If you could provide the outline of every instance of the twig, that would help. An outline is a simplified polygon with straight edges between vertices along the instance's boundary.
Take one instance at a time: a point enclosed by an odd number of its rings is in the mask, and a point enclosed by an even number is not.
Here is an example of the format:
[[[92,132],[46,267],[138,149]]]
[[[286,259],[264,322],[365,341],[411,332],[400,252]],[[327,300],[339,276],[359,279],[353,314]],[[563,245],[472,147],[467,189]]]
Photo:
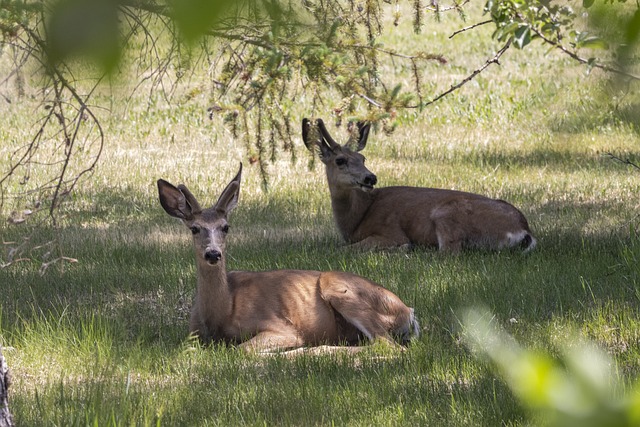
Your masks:
[[[365,100],[371,104],[378,108],[381,108],[382,106],[381,104],[362,93],[357,93],[357,95]]]
[[[452,10],[459,10],[463,8],[466,4],[470,2],[470,0],[465,0],[464,2],[450,6],[447,6],[441,7],[436,3],[438,2],[432,1],[429,6],[427,6],[423,9],[430,11],[439,13],[444,12],[446,12]]]
[[[490,20],[485,20],[487,21],[480,22],[463,28],[456,31],[449,36],[449,39],[451,39],[455,36],[461,33],[478,27],[484,25],[488,24],[494,21]]]
[[[604,154],[610,157],[610,158],[623,164],[629,165],[639,170],[640,170],[640,165],[630,161],[629,159],[623,159],[609,152],[608,152]]]
[[[402,54],[395,51],[383,48],[379,46],[365,45],[357,44],[352,46],[353,50],[362,49],[367,49],[386,54],[392,57],[411,60],[433,60],[438,62],[442,64],[446,64],[448,62],[444,55],[423,52],[419,52],[413,55]]]
[[[438,101],[444,97],[457,90],[472,80],[492,64],[499,64],[499,60],[501,57],[508,49],[511,45],[511,40],[509,40],[493,57],[489,59],[479,68],[473,71],[472,73],[459,83],[455,85],[453,85],[447,90],[443,92],[434,98],[430,101],[426,103],[421,105],[422,108],[432,104]]]
[[[612,67],[602,64],[583,58],[576,54],[577,53],[572,52],[562,45],[550,39],[543,35],[543,34],[533,27],[531,27],[531,30],[546,43],[558,49],[578,62],[596,68],[600,69],[604,71],[614,73],[635,80],[640,80],[640,76],[635,75],[627,72],[621,69],[616,68]]]

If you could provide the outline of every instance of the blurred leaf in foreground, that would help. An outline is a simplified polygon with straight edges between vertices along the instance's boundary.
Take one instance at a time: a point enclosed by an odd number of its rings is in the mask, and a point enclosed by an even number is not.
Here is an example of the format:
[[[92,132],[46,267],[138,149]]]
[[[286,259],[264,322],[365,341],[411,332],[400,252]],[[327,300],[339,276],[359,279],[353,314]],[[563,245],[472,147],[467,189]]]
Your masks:
[[[463,318],[464,336],[469,346],[480,355],[489,358],[522,404],[541,416],[544,425],[562,427],[625,427],[640,426],[640,383],[636,382],[632,390],[625,393],[617,378],[612,360],[601,350],[592,344],[584,342],[568,342],[562,352],[563,356],[558,360],[545,353],[523,348],[510,336],[498,327],[492,315],[488,311],[467,310]]]

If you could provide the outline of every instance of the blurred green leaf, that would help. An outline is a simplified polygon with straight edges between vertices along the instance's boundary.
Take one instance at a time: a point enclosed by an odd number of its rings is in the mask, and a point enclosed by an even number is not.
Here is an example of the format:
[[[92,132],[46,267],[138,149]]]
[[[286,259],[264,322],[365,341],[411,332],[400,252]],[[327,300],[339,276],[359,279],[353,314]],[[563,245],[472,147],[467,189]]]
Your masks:
[[[55,63],[76,57],[87,57],[96,62],[98,66],[107,71],[113,70],[119,62],[121,51],[118,17],[118,2],[110,0],[63,0],[53,4],[46,28],[47,33],[46,50],[49,62]]]
[[[598,37],[593,36],[587,38],[579,43],[577,47],[581,48],[600,49],[605,50],[603,49],[608,49],[609,45],[606,41]]]
[[[638,42],[638,38],[640,37],[640,9],[637,9],[631,19],[627,25],[626,31],[625,35],[626,43],[630,45]]]
[[[511,337],[495,325],[495,320],[491,314],[485,311],[471,309],[465,313],[463,323],[465,337],[468,343],[479,355],[488,357],[523,404],[538,413],[545,421],[544,425],[559,427],[628,427],[637,426],[640,419],[640,383],[636,384],[636,389],[629,394],[621,396],[616,376],[612,367],[613,363],[607,355],[593,344],[571,339],[563,350],[563,359],[556,360],[544,353],[524,349]]]
[[[531,39],[531,31],[529,25],[521,25],[515,30],[514,35],[514,43],[517,47],[521,49],[530,43]]]
[[[171,0],[169,3],[171,10],[171,15],[181,35],[185,41],[189,43],[194,42],[205,34],[222,21],[230,11],[236,9],[241,2],[237,0]]]

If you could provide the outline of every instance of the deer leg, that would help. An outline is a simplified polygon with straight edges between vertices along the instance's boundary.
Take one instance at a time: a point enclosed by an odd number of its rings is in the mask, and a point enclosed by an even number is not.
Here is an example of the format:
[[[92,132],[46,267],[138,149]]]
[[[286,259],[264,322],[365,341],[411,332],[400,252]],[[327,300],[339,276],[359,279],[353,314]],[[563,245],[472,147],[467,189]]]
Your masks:
[[[455,223],[455,221],[450,221],[443,219],[436,222],[435,227],[439,250],[444,252],[457,253],[461,251],[462,247],[462,236],[459,230],[459,224]]]
[[[189,331],[190,335],[197,336],[201,342],[206,343],[210,343],[211,339],[208,329],[204,322],[203,322],[199,313],[198,306],[197,304],[194,304],[191,313],[189,321]]]
[[[337,273],[322,273],[319,278],[320,291],[324,300],[328,302],[345,320],[356,328],[372,342],[377,339],[382,339],[391,343],[395,343],[392,337],[391,332],[401,329],[404,324],[409,322],[410,311],[399,299],[385,289],[373,284],[362,277]]]
[[[294,348],[301,347],[305,344],[297,335],[294,330],[290,333],[264,331],[239,345],[240,348],[249,352],[259,352],[257,353],[269,352]]]

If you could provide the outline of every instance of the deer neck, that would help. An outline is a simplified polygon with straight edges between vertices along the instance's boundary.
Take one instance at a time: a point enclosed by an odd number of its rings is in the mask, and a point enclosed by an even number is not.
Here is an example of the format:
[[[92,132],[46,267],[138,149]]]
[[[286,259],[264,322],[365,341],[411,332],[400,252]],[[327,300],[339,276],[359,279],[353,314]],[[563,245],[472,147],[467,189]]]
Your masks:
[[[232,298],[228,283],[225,259],[224,257],[214,265],[209,264],[203,260],[198,259],[197,272],[197,287],[196,302],[199,306],[199,311],[210,329],[218,326],[230,315],[232,307]]]
[[[359,189],[350,189],[340,190],[336,189],[330,191],[334,218],[341,234],[346,241],[351,242],[353,235],[365,217],[367,212],[374,200],[374,189],[370,192],[365,192]]]

